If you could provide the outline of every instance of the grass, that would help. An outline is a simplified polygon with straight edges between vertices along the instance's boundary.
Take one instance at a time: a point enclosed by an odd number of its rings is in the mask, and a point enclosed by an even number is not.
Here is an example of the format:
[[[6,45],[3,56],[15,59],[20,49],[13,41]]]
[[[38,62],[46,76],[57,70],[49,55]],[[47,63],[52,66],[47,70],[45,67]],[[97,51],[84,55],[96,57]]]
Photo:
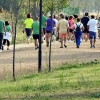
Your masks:
[[[76,64],[70,65],[66,63],[62,65],[57,67],[58,68],[53,69],[53,71],[49,72],[44,71],[44,72],[28,75],[17,78],[17,80],[16,81],[10,80],[6,80],[0,81],[0,100],[81,100],[100,100],[100,65],[98,61],[96,59],[95,61],[89,62],[88,63]]]

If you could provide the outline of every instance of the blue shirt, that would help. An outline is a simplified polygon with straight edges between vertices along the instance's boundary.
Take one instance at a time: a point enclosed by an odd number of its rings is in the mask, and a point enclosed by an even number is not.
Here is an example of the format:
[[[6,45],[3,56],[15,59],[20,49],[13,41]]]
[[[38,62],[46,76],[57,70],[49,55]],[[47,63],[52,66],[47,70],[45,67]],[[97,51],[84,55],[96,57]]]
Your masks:
[[[45,21],[47,22],[46,31],[52,31],[55,25],[56,24],[54,20],[50,18],[49,18]],[[52,20],[52,21],[51,22],[51,20]]]

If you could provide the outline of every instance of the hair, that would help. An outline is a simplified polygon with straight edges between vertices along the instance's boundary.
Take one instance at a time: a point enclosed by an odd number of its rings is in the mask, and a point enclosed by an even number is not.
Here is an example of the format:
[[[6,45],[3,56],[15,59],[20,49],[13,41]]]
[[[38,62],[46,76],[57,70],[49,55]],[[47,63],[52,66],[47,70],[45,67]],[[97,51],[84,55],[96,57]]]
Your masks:
[[[73,17],[74,16],[69,16],[69,20],[71,20]]]
[[[91,19],[94,19],[94,15],[91,15]]]
[[[85,13],[85,16],[88,16],[88,13]]]
[[[77,22],[80,22],[80,18],[77,18]]]
[[[6,26],[10,24],[9,23],[8,21],[5,21],[5,24]]]
[[[74,15],[73,14],[74,18],[78,18],[78,15]]]
[[[63,20],[64,19],[64,15],[62,14],[60,14],[60,16]]]
[[[65,16],[65,19],[68,20],[68,16]]]
[[[31,13],[27,14],[27,18],[31,18],[31,14],[29,14]]]
[[[35,20],[39,20],[39,18],[40,17],[36,16]]]

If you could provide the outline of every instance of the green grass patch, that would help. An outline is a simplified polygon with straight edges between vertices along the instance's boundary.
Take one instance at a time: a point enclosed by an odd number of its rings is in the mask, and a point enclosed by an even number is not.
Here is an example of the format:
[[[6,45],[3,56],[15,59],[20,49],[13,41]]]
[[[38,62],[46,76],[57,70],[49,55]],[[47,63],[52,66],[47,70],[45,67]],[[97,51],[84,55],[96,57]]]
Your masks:
[[[0,81],[0,100],[38,100],[81,100],[99,100],[100,98],[100,65],[98,61],[93,61],[95,62],[91,62],[82,64],[75,64],[71,65],[66,63],[61,66],[59,66],[52,71],[47,73],[48,72],[45,72],[34,74],[24,76],[20,77],[14,81],[8,80]]]

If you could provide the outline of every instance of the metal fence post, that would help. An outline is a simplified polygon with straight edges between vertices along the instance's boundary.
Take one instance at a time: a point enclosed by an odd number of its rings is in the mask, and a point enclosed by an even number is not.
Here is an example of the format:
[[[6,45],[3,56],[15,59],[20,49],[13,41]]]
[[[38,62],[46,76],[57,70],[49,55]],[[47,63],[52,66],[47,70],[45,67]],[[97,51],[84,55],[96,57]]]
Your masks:
[[[41,35],[42,31],[41,32],[42,26],[41,27],[42,22],[42,0],[40,0],[40,14],[39,19],[40,23],[39,32],[39,45],[38,58],[38,72],[42,71],[41,70],[42,60],[42,56],[41,43],[41,37],[42,39]]]

